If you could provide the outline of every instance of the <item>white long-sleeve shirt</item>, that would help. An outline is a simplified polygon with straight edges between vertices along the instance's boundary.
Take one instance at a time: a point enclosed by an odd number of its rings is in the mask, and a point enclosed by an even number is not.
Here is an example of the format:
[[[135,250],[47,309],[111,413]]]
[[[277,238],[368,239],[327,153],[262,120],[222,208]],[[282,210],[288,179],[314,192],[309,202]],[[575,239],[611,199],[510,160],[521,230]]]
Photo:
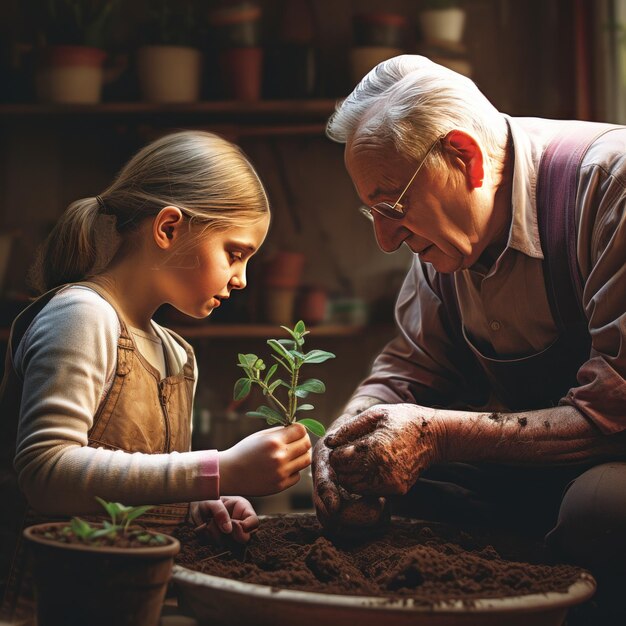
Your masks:
[[[70,515],[100,511],[93,495],[131,505],[190,501],[218,498],[217,451],[174,452],[166,454],[143,454],[88,447],[88,435],[94,417],[112,382],[115,373],[120,326],[116,312],[110,304],[95,292],[85,287],[74,286],[57,293],[35,318],[21,339],[14,356],[14,368],[24,382],[17,438],[15,464],[20,486],[32,507],[47,515]],[[161,328],[154,322],[155,338],[141,337],[141,333],[131,331],[142,354],[158,368],[163,368],[163,360],[159,359],[160,341],[169,354],[169,361],[182,368],[187,353]]]

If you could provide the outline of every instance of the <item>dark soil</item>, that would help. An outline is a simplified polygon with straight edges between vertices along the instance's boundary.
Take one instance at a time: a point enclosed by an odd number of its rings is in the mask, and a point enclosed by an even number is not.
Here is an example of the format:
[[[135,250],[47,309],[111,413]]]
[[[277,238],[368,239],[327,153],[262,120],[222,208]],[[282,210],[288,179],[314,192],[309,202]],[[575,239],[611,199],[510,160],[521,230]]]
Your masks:
[[[292,589],[333,594],[412,599],[415,604],[430,606],[440,602],[460,600],[470,604],[477,598],[498,598],[546,592],[563,592],[580,577],[582,570],[568,565],[548,563],[541,545],[509,537],[490,537],[487,541],[477,533],[472,534],[439,524],[394,518],[389,527],[375,536],[356,541],[332,540],[325,537],[314,514],[277,516],[264,519],[246,548],[237,547],[227,540],[222,546],[210,545],[190,528],[184,527],[175,534],[181,542],[181,551],[175,561],[184,567],[217,576],[284,589]]]

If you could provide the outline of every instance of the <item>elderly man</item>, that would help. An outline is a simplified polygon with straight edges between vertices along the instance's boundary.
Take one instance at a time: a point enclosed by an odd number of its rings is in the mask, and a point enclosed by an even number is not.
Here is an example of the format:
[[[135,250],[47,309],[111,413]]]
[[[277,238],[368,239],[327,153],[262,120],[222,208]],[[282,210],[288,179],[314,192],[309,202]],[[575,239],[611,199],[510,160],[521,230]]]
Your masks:
[[[496,110],[471,80],[418,56],[400,56],[383,63],[369,73],[337,109],[326,129],[330,138],[345,144],[345,162],[381,249],[391,253],[405,243],[416,255],[396,303],[397,337],[384,348],[342,414],[314,450],[315,503],[320,521],[330,529],[348,531],[377,524],[389,510],[431,519],[497,526],[547,536],[558,556],[591,568],[597,576],[626,573],[626,330],[626,128],[599,124],[510,117]]]

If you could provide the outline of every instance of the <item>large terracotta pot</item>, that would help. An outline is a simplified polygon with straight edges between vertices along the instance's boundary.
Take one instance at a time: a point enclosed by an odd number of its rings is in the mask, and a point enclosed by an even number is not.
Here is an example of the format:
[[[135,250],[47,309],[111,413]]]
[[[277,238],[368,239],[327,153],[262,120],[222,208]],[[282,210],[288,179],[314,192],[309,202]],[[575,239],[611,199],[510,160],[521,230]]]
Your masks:
[[[39,100],[46,103],[65,103],[92,104],[100,101],[103,81],[103,64],[107,54],[101,49],[83,46],[60,46],[50,46],[43,51],[40,63],[35,78],[35,86],[37,94]]]
[[[24,537],[33,556],[33,570],[37,608],[37,626],[138,626],[157,626],[167,586],[172,571],[173,559],[180,549],[178,540],[166,535],[169,541],[164,546],[125,549],[112,547],[94,547],[76,544],[63,544],[36,534],[38,530],[67,525],[67,521],[30,526],[24,530]]]
[[[190,613],[203,625],[237,626],[244,624],[259,626],[448,626],[562,626],[569,607],[582,603],[594,594],[596,586],[594,579],[582,569],[579,577],[566,591],[526,594],[521,589],[519,595],[502,598],[476,599],[469,603],[458,600],[425,605],[408,598],[391,599],[384,597],[339,595],[295,590],[241,581],[208,574],[174,565],[173,581],[178,590],[180,606]],[[290,541],[285,537],[276,536],[277,541]],[[262,516],[262,521],[273,516]]]

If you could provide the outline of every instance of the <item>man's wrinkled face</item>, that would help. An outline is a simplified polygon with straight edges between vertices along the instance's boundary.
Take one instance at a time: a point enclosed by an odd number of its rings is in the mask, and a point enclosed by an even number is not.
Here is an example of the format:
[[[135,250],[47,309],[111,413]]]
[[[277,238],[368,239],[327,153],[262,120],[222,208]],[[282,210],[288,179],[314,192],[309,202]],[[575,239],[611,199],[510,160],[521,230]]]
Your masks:
[[[404,243],[423,260],[432,264],[437,271],[447,273],[469,267],[475,263],[488,244],[488,221],[491,214],[491,205],[486,203],[484,195],[469,186],[461,168],[454,160],[445,159],[445,166],[435,172],[428,163],[420,170],[403,197],[402,202],[407,212],[401,220],[392,220],[372,211],[375,234],[379,247],[386,252],[393,252]],[[380,202],[394,204],[415,172],[418,161],[401,155],[391,146],[381,144],[370,136],[361,137],[357,135],[346,145],[345,162],[358,194],[365,205],[370,206]]]

